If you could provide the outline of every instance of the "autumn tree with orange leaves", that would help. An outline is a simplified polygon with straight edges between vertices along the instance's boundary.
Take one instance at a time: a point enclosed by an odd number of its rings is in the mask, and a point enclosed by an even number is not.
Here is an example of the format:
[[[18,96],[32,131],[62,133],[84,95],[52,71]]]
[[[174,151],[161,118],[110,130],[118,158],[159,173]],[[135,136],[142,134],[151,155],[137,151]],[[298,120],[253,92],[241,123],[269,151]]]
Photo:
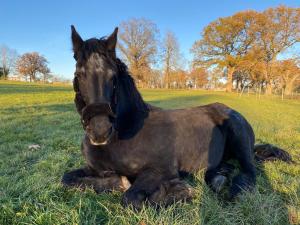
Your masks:
[[[47,65],[48,62],[45,57],[36,52],[31,52],[33,53],[26,53],[21,56],[18,60],[16,66],[16,68],[20,75],[24,75],[27,79],[28,76],[30,81],[31,82],[36,80],[38,75],[42,75],[45,82],[46,76],[46,75],[50,73],[50,70]]]
[[[208,74],[205,68],[197,67],[199,68],[193,68],[189,74],[189,78],[191,79],[193,87],[196,88],[203,88],[208,82]]]
[[[191,50],[194,55],[193,65],[217,66],[226,70],[227,76],[227,85],[226,90],[230,92],[232,89],[232,78],[234,73],[238,68],[241,62],[255,40],[255,34],[254,27],[256,20],[257,12],[253,11],[247,11],[243,12],[240,12],[232,16],[218,19],[214,21],[204,28],[201,39],[195,42]]]
[[[256,47],[260,49],[263,56],[261,62],[263,63],[264,69],[262,70],[266,85],[266,93],[271,95],[272,91],[272,85],[274,81],[275,77],[275,72],[274,68],[279,55],[300,41],[300,8],[293,8],[282,6],[275,8],[270,8],[266,10],[262,13],[258,14],[255,26],[255,30],[257,34],[257,38],[255,44]]]
[[[201,39],[195,42],[192,48],[194,56],[194,64],[206,65],[208,67],[213,66],[217,66],[224,69],[227,80],[226,90],[231,92],[232,86],[234,78],[236,83],[247,77],[248,83],[258,83],[265,88],[266,94],[271,94],[273,86],[277,79],[276,72],[278,56],[293,46],[300,41],[300,9],[282,6],[274,8],[270,8],[262,12],[250,11],[239,12],[231,16],[217,19],[204,28]]]

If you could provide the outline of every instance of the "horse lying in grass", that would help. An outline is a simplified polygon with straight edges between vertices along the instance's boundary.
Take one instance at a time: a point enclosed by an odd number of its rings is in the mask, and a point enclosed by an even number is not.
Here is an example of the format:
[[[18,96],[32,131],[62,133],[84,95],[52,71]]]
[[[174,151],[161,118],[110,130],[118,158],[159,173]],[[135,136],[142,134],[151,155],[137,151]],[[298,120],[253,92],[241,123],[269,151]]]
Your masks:
[[[147,200],[156,204],[162,203],[169,204],[173,201],[192,199],[192,191],[189,185],[181,178],[182,174],[193,173],[205,168],[205,182],[213,191],[218,192],[228,183],[228,178],[234,167],[227,160],[235,160],[239,163],[240,171],[232,180],[229,190],[229,197],[233,198],[243,190],[251,190],[255,187],[256,175],[255,167],[253,163],[255,155],[260,160],[271,158],[277,158],[287,161],[292,161],[288,153],[271,145],[266,145],[255,147],[255,138],[252,128],[244,117],[236,111],[222,104],[217,103],[191,108],[171,110],[160,109],[144,102],[123,62],[116,57],[117,29],[107,38],[98,39],[94,38],[84,41],[72,26],[72,40],[76,69],[73,86],[76,93],[75,104],[80,115],[85,133],[82,143],[82,152],[86,162],[86,167],[63,174],[62,183],[67,186],[82,187],[90,186],[97,192],[109,190],[124,190],[122,202],[125,206],[130,205],[137,209],[141,207],[143,202]]]

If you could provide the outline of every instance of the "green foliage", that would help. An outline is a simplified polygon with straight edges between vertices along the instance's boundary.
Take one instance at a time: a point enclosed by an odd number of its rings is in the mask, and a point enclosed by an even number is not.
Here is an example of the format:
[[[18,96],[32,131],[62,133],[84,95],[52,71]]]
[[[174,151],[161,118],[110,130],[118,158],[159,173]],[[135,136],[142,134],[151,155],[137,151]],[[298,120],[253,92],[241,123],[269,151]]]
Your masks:
[[[63,86],[43,85],[0,81],[0,220],[0,224],[126,224],[214,224],[230,225],[235,224],[275,224],[282,225],[291,223],[300,224],[300,157],[300,126],[299,122],[300,114],[300,102],[296,100],[283,100],[264,97],[259,100],[252,96],[244,96],[240,98],[235,94],[219,92],[198,91],[142,90],[143,97],[152,104],[166,108],[180,108],[205,104],[218,101],[226,104],[240,111],[250,122],[253,126],[258,140],[273,143],[289,151],[298,165],[288,165],[281,162],[265,163],[258,172],[257,189],[252,193],[248,193],[242,196],[234,202],[225,202],[209,190],[203,182],[203,172],[199,172],[192,184],[196,190],[196,197],[191,204],[178,203],[168,208],[157,211],[152,208],[145,208],[139,213],[123,208],[120,204],[121,193],[115,192],[108,194],[96,194],[91,190],[81,192],[75,189],[64,189],[60,184],[60,180],[64,172],[79,167],[85,163],[80,152],[80,144],[83,133],[81,125],[73,103],[74,94],[71,86]],[[41,148],[34,149],[27,146],[37,144]]]

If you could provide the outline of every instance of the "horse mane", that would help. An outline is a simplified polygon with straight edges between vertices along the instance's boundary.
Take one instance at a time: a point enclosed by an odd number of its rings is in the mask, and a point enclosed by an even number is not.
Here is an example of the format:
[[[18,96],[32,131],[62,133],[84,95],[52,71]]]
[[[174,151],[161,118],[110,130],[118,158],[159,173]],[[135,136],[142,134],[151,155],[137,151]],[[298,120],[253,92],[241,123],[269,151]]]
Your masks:
[[[117,102],[115,107],[115,111],[116,117],[114,124],[114,128],[118,131],[118,139],[127,139],[132,137],[142,128],[144,123],[144,119],[148,117],[149,110],[149,106],[144,102],[141,95],[136,87],[134,80],[129,73],[126,65],[117,57],[115,60],[118,69],[118,73],[116,76],[116,98]],[[82,117],[82,110],[87,106],[80,92],[79,87],[78,80],[75,75],[73,82],[73,87],[76,94],[74,100],[77,111]]]
[[[118,135],[120,139],[125,139],[133,137],[142,127],[144,122],[144,119],[148,117],[149,109],[148,105],[144,102],[141,95],[136,87],[134,80],[129,73],[125,64],[121,60],[117,58],[116,61],[119,72],[117,76],[117,86],[116,90],[117,98],[116,115],[117,113],[116,122],[116,130],[118,131]]]

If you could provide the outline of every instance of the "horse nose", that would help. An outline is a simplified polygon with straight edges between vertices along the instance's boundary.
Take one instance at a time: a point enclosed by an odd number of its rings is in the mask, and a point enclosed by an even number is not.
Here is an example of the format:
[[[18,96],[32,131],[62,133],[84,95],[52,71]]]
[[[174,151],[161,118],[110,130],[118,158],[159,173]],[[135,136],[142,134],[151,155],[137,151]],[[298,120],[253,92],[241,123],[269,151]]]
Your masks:
[[[94,134],[95,132],[97,136],[105,136],[105,135],[109,130],[112,126],[112,124],[107,116],[94,116],[90,121],[90,122],[89,126],[91,130],[93,130]]]

